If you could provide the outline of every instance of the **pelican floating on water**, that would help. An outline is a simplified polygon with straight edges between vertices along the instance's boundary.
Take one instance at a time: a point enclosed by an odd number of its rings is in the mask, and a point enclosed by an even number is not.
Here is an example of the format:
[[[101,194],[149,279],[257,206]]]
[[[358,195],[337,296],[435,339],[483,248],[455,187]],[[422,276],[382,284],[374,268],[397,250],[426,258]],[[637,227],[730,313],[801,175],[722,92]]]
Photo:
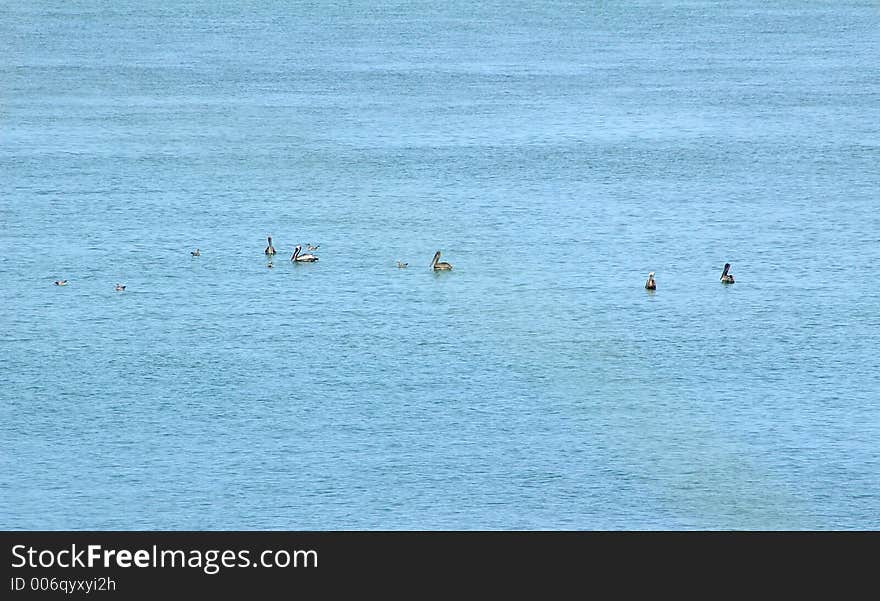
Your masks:
[[[453,267],[451,263],[445,262],[440,262],[439,260],[441,256],[441,251],[438,250],[434,255],[432,262],[432,266],[434,270],[451,270]]]
[[[724,269],[720,279],[722,283],[731,284],[736,283],[733,275],[728,273],[730,267],[730,263],[725,263]]]
[[[318,261],[318,257],[312,254],[307,254],[301,255],[302,245],[297,245],[292,256],[291,257],[291,261],[298,262],[313,262]]]
[[[115,290],[118,291],[125,291],[126,287],[127,286],[117,283],[115,287]]]
[[[58,280],[53,283],[57,286],[63,286],[67,285],[68,281],[69,280]]]
[[[272,244],[272,237],[268,235],[268,245],[265,250],[264,253],[267,255],[275,255],[276,251],[273,245]]]
[[[649,290],[656,290],[656,282],[654,278],[655,272],[650,272],[648,276],[648,280],[646,281],[645,288]]]
[[[195,257],[201,256],[200,255],[200,248],[199,250],[198,248],[193,251],[191,251],[191,255]]]

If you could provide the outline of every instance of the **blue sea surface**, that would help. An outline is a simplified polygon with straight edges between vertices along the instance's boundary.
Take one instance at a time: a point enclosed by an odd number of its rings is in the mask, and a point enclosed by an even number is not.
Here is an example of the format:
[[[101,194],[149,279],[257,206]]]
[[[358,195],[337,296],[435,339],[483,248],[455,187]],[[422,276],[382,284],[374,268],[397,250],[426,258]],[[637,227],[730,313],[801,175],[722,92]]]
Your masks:
[[[370,530],[375,529],[683,530],[880,529],[880,36],[880,7],[874,1],[524,1],[112,2],[8,0],[0,12],[0,529]],[[315,264],[291,263],[293,248],[319,244]],[[429,262],[437,249],[454,270],[434,273]],[[737,284],[725,287],[718,278],[728,261]],[[279,254],[270,262],[263,252],[269,234]],[[650,271],[656,271],[657,292],[643,289]]]

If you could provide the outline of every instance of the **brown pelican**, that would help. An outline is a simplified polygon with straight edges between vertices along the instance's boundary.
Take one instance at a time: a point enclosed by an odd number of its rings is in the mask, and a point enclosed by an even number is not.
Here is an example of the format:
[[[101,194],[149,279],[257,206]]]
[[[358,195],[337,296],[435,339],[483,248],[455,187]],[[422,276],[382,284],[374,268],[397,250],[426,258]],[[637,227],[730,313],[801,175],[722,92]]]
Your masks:
[[[439,260],[442,252],[438,250],[435,254],[432,261],[432,266],[434,270],[451,270],[453,266],[447,262],[439,262]]]
[[[308,244],[307,242],[307,250],[310,251],[314,251],[318,250],[320,245],[313,245],[309,242]]]
[[[650,272],[648,276],[648,280],[646,281],[645,288],[649,290],[656,290],[656,282],[654,278],[655,272]]]
[[[191,255],[195,257],[201,256],[200,255],[200,249],[197,248],[196,250],[192,251],[191,250]]]
[[[127,286],[117,283],[115,289],[117,291],[125,291],[126,287]]]
[[[298,262],[313,262],[318,261],[318,257],[312,254],[308,254],[300,255],[301,249],[302,249],[301,245],[297,245],[291,258],[291,261]]]
[[[273,245],[272,244],[272,237],[268,235],[268,245],[265,250],[264,253],[267,255],[275,255],[276,251]]]
[[[397,263],[397,267],[400,268],[404,268],[408,267],[408,263],[402,262],[398,260]]]
[[[59,280],[54,282],[55,285],[59,286],[63,286],[67,285],[68,281],[68,280],[64,279],[66,280]]]
[[[726,263],[722,274],[720,279],[722,283],[731,284],[736,283],[733,275],[728,273],[730,267],[730,263]]]

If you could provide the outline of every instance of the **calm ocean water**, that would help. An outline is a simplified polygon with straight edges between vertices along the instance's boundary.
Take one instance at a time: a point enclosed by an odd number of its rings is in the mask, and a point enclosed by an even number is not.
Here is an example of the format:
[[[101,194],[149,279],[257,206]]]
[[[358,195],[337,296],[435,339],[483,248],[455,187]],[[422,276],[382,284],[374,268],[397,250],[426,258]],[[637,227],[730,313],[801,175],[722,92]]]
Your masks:
[[[91,3],[10,1],[0,12],[0,529],[880,529],[880,285],[880,7],[872,1],[342,2]],[[296,266],[288,260],[295,244],[318,243],[320,262]],[[428,264],[438,248],[455,269],[435,274]],[[270,233],[279,252],[270,270],[262,250]],[[718,276],[728,260],[738,283],[725,288]],[[649,270],[657,272],[656,294],[642,288]]]

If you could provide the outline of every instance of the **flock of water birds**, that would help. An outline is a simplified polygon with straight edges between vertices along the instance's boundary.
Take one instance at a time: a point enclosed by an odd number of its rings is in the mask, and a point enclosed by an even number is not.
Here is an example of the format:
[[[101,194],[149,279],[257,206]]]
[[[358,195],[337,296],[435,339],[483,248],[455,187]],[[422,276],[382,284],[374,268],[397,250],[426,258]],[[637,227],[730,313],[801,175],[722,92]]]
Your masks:
[[[295,248],[290,260],[293,262],[316,262],[320,258],[310,252],[301,255],[302,250],[302,246],[298,244]],[[442,252],[438,250],[434,255],[431,266],[435,270],[451,270],[453,266],[449,263],[439,261]],[[272,241],[272,236],[267,237],[268,244],[264,252],[267,256],[274,257],[277,253]],[[317,251],[321,245],[313,245],[309,242],[307,245],[307,251]],[[408,263],[397,260],[397,268],[404,268],[408,267]],[[200,256],[200,251],[198,248],[190,253],[194,256]],[[271,260],[266,267],[272,268],[273,264]]]
[[[318,261],[319,257],[313,254],[312,251],[316,251],[321,247],[308,242],[306,248],[308,252],[302,255],[302,245],[297,244],[289,261],[296,263],[309,263]],[[444,261],[440,261],[441,251],[437,250],[430,265],[436,271],[449,270],[453,268],[452,264]],[[277,253],[270,234],[267,238],[268,243],[263,253],[271,258],[267,266],[269,269],[274,267],[272,260]],[[53,281],[56,286],[66,286],[70,281],[66,279]],[[117,283],[114,289],[118,292],[124,292],[126,289],[126,285]],[[190,252],[193,257],[201,257],[200,247]],[[409,264],[398,260],[397,265],[398,268],[407,268]]]
[[[306,248],[308,252],[302,255],[302,245],[297,244],[289,261],[296,263],[307,263],[316,262],[320,259],[311,251],[316,251],[321,247],[308,242]],[[438,250],[434,254],[431,264],[432,269],[436,271],[452,270],[453,265],[445,261],[440,261],[442,251]],[[272,260],[277,253],[272,241],[272,235],[267,236],[268,244],[263,253],[271,258],[267,268],[273,268]],[[731,264],[726,262],[720,279],[723,284],[735,284],[735,277],[729,273]],[[649,290],[656,290],[657,286],[655,278],[655,272],[648,273],[648,278],[644,287]],[[54,281],[55,286],[65,286],[70,282],[66,279]],[[114,289],[118,292],[126,291],[126,285],[117,283]],[[201,249],[197,248],[189,253],[194,257],[201,256]],[[397,268],[408,268],[408,263],[397,260]]]

